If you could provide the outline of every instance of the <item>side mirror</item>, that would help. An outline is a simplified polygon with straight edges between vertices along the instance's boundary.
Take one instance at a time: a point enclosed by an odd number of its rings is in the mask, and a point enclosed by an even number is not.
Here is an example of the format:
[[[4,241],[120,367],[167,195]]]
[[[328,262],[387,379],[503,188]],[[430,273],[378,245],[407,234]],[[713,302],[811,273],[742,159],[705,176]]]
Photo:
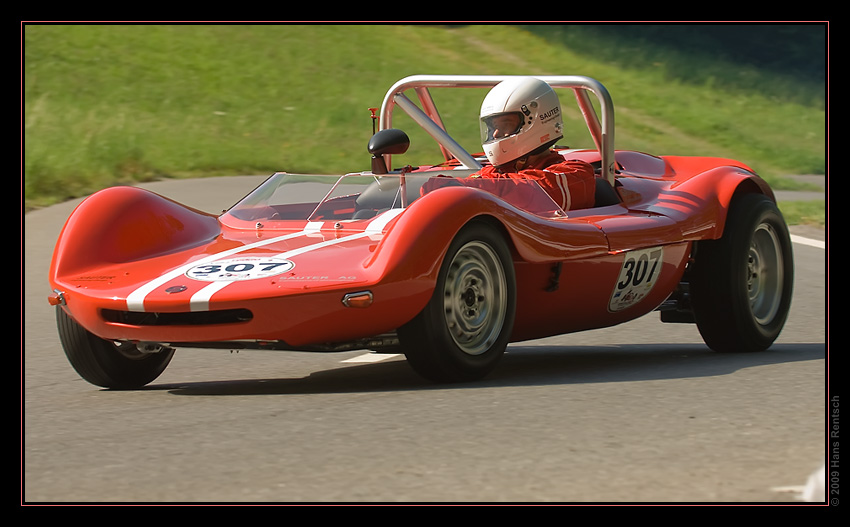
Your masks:
[[[385,174],[389,172],[383,157],[386,154],[403,154],[408,150],[410,143],[408,136],[404,131],[397,129],[387,129],[379,131],[372,136],[368,144],[368,150],[372,155],[372,174]]]

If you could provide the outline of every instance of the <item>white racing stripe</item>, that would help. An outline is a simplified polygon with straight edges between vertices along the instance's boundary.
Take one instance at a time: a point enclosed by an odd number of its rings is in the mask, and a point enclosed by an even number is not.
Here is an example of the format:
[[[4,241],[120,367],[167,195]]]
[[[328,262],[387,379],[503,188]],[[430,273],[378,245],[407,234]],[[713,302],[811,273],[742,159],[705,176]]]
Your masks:
[[[148,294],[158,287],[179,276],[185,272],[191,267],[209,262],[244,251],[270,244],[306,235],[310,233],[318,232],[322,226],[322,222],[309,222],[304,230],[294,233],[264,240],[211,255],[176,268],[161,276],[152,280],[134,291],[127,298],[127,309],[130,311],[144,311],[144,300]]]
[[[213,294],[223,289],[235,281],[221,281],[211,282],[193,295],[190,301],[190,311],[207,311],[209,308],[209,302]],[[279,258],[288,259],[301,254],[348,241],[369,236],[369,232],[362,232],[357,234],[321,242],[274,255],[274,258]]]
[[[127,298],[127,310],[144,312],[144,300],[150,292],[171,280],[181,275],[192,267],[217,260],[259,247],[286,240],[319,232],[324,222],[310,222],[302,231],[257,242],[211,255],[188,263],[154,279],[132,292]],[[376,217],[363,232],[340,238],[321,242],[278,254],[277,257],[288,259],[295,256],[325,247],[368,236],[382,233],[387,224],[400,214],[405,209],[392,209]],[[204,311],[208,309],[211,296],[234,281],[217,281],[209,284],[193,295],[190,301],[190,310],[195,311]],[[801,243],[822,248],[826,247],[824,242],[792,235],[792,240],[796,243]]]
[[[144,301],[148,294],[162,285],[186,272],[189,268],[217,260],[259,247],[319,232],[324,222],[309,222],[303,231],[268,239],[218,253],[188,263],[154,279],[132,292],[127,298],[127,310],[132,311],[144,311]],[[392,209],[378,216],[369,224],[364,232],[342,238],[321,242],[283,253],[278,256],[287,258],[323,247],[366,236],[380,234],[388,223],[404,210],[402,209]],[[214,293],[222,289],[233,281],[222,281],[211,283],[192,296],[189,307],[193,311],[203,311],[208,309],[210,299]]]

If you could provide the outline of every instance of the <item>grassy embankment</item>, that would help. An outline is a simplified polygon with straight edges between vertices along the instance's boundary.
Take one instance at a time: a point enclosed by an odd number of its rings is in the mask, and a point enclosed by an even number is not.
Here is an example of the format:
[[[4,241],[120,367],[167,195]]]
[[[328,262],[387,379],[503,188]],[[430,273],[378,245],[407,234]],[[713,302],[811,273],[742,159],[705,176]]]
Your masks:
[[[367,143],[372,130],[368,107],[379,106],[388,86],[410,74],[583,74],[601,80],[611,92],[616,108],[617,148],[642,150],[658,154],[715,155],[740,159],[750,164],[776,188],[796,188],[782,175],[825,173],[825,114],[822,94],[800,105],[800,93],[725,88],[724,76],[761,75],[765,73],[708,63],[702,70],[720,72],[696,83],[671,74],[669,62],[657,59],[648,66],[627,67],[573,49],[538,33],[508,26],[470,26],[454,28],[419,26],[26,26],[24,30],[24,203],[28,209],[83,195],[107,186],[164,178],[268,173],[275,171],[335,173],[368,169]],[[449,131],[470,151],[478,151],[477,110],[485,92],[466,89],[461,97],[443,101],[434,93]],[[399,118],[394,124],[409,131],[414,144],[403,162],[413,164],[432,162],[437,154],[430,139],[414,131],[409,122]],[[801,204],[781,204],[790,222],[824,223],[824,202]],[[592,146],[586,132],[574,118],[566,130],[572,146]],[[774,87],[794,84],[784,79],[765,76],[761,85]],[[562,96],[566,108],[573,101]]]

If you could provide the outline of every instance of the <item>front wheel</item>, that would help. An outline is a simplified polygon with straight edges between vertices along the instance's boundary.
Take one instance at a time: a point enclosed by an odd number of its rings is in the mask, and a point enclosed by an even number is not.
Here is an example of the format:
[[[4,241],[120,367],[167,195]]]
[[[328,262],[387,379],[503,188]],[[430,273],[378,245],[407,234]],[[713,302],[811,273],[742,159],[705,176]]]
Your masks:
[[[466,226],[452,242],[440,270],[435,291],[429,303],[417,317],[398,330],[402,347],[409,363],[417,373],[435,382],[455,382],[476,380],[485,376],[493,369],[505,351],[513,326],[515,311],[516,288],[514,270],[510,250],[501,234],[486,224],[477,222]]]
[[[690,284],[695,319],[700,333],[709,347],[716,351],[759,351],[768,348],[775,340],[784,326],[790,308],[794,274],[791,242],[787,226],[775,203],[765,196],[757,194],[744,194],[733,198],[723,235],[719,240],[698,241]]]
[[[83,379],[96,386],[114,389],[132,389],[139,388],[155,380],[165,369],[173,357],[174,349],[165,347],[157,348],[146,352],[140,351],[136,345],[131,343],[118,343],[100,338],[87,331],[75,321],[61,308],[57,308],[56,316],[59,336],[67,358],[75,370]]]

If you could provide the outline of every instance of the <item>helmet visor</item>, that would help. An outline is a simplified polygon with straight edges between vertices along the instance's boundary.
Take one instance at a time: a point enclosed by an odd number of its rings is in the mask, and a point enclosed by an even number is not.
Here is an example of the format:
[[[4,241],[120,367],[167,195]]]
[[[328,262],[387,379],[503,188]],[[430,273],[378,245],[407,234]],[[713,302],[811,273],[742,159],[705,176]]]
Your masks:
[[[520,112],[509,112],[495,114],[484,117],[480,119],[482,144],[487,144],[493,141],[519,133],[524,123],[524,115]]]

